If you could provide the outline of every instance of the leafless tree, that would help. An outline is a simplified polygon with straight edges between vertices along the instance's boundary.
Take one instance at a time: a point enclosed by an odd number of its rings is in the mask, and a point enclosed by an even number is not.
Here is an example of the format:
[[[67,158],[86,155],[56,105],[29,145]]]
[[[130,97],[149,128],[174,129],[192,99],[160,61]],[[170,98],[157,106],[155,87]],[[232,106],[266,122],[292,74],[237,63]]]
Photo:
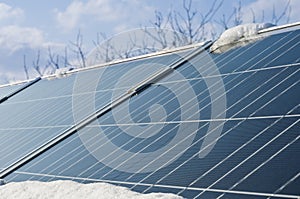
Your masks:
[[[56,69],[67,67],[71,65],[69,62],[68,57],[68,48],[66,47],[65,46],[64,55],[62,55],[55,53],[51,50],[51,48],[49,45],[48,50],[48,57],[47,66],[51,66],[54,70],[52,71],[58,70]]]
[[[276,11],[275,5],[273,4],[272,20],[272,23],[277,25],[285,16],[286,18],[287,23],[289,22],[290,18],[291,9],[290,0],[289,0],[286,5],[282,12],[278,15]]]
[[[40,50],[38,50],[36,58],[33,62],[32,65],[36,72],[41,76],[43,75],[42,68],[41,70],[40,63]]]
[[[239,25],[243,23],[242,3],[241,0],[240,0],[237,6],[233,8],[233,12],[227,17],[224,13],[220,20],[216,21],[215,22],[221,25],[225,30],[229,28],[231,26],[235,26]],[[289,0],[284,8],[281,13],[277,13],[276,8],[274,3],[273,5],[273,9],[272,13],[271,20],[270,22],[276,25],[280,22],[286,19],[286,23],[289,23],[290,18],[291,10],[290,0]],[[262,11],[261,18],[259,21],[253,9],[250,9],[252,16],[252,23],[263,22],[265,22],[265,13],[263,9]]]
[[[223,0],[219,2],[216,0],[214,0],[210,8],[207,12],[203,14],[198,12],[197,10],[193,9],[192,2],[192,0],[183,0],[183,7],[184,15],[183,15],[179,12],[175,11],[173,15],[174,21],[175,24],[171,24],[174,31],[176,31],[186,36],[189,44],[196,42],[202,41],[207,38],[205,38],[206,30],[205,26],[210,22],[211,22],[213,18],[223,3]],[[173,23],[173,19],[169,22]]]
[[[128,34],[126,33],[126,37],[125,41],[121,39],[111,38],[107,38],[104,33],[97,33],[97,40],[93,42],[96,48],[91,52],[87,61],[89,65],[98,63],[102,63],[109,62],[115,60],[124,59],[139,55],[146,54],[150,52],[154,52],[153,48],[153,44],[149,42],[148,38],[145,37],[141,39],[141,34],[134,34],[137,32],[128,32]],[[144,35],[146,35],[144,31]],[[142,44],[141,41],[142,40]]]
[[[215,15],[223,4],[223,0],[221,1],[214,0],[206,13],[201,13],[196,10],[193,4],[193,0],[183,0],[182,5],[183,11],[171,11],[165,15],[158,11],[155,11],[155,20],[150,22],[158,32],[154,34],[149,34],[152,38],[160,42],[163,48],[169,47],[170,44],[176,47],[202,41],[207,39],[207,33],[206,27],[212,20]],[[173,32],[172,42],[167,42],[167,39],[170,39],[170,37],[166,38],[164,30],[166,29],[171,29]],[[145,29],[146,33],[147,31],[146,27]]]
[[[233,26],[239,25],[243,23],[242,1],[239,0],[237,6],[233,8],[232,12],[228,15],[223,14],[220,20],[216,20],[215,17],[225,0],[213,0],[210,7],[206,12],[202,13],[195,8],[193,0],[182,0],[182,10],[171,11],[167,13],[163,13],[159,11],[155,11],[154,16],[154,20],[150,21],[155,31],[154,32],[146,27],[142,27],[142,29],[148,38],[143,39],[143,42],[138,44],[135,35],[131,35],[127,40],[128,42],[126,48],[122,49],[116,48],[114,43],[103,33],[97,33],[97,39],[93,42],[96,48],[93,59],[97,62],[109,62],[118,59],[128,58],[137,55],[145,54],[154,51],[172,47],[176,47],[203,41],[209,39],[216,39],[219,32],[207,27],[211,24],[219,24],[225,30]],[[37,52],[36,58],[33,62],[32,67],[39,75],[43,75],[51,65],[55,69],[70,66],[82,68],[90,64],[87,59],[87,54],[84,49],[83,40],[83,36],[79,30],[74,41],[70,41],[70,45],[66,47],[63,56],[56,53],[49,47],[48,50],[48,62],[44,65],[40,65],[40,51]],[[291,10],[290,0],[289,0],[282,12],[278,13],[273,5],[272,23],[276,24],[285,19],[288,23],[289,21]],[[252,22],[265,22],[265,14],[262,10],[262,15],[259,21],[253,10],[251,10],[252,16]],[[26,57],[24,54],[24,69],[26,78],[29,78],[28,69],[26,63]],[[172,35],[171,36],[164,30],[172,30]],[[77,66],[73,64],[77,62]],[[68,52],[71,52],[69,56]]]
[[[115,59],[115,54],[111,52],[115,51],[114,46],[111,44],[110,39],[108,39],[105,33],[101,32],[99,33],[97,33],[96,41],[93,41],[94,47],[95,45],[95,50],[96,52],[92,55],[95,62],[99,62],[101,60],[104,62],[109,62]],[[102,42],[105,41],[105,43]]]
[[[233,14],[234,18],[233,22],[235,27],[236,26],[237,26],[242,24],[243,22],[242,18],[242,14],[241,10],[242,8],[241,4],[241,0],[238,2],[238,6],[234,8]]]
[[[49,65],[54,66],[55,69],[59,69],[60,68],[59,61],[59,55],[57,54],[52,53],[51,50],[50,45],[48,48],[48,53],[49,59],[48,61]]]
[[[76,41],[74,42],[71,41],[70,44],[71,42],[71,51],[76,54],[77,60],[79,64],[79,67],[83,68],[86,67],[86,54],[83,49],[83,36],[80,31],[80,29],[77,34]]]
[[[64,59],[64,67],[67,67],[72,65],[69,63],[68,56],[68,49],[69,48],[65,47],[63,61]]]
[[[227,17],[226,14],[223,14],[221,19],[219,20],[215,20],[215,22],[219,24],[226,30],[231,27],[231,23],[233,23],[233,26],[235,26],[239,25],[243,23],[242,16],[242,11],[241,13],[242,6],[241,1],[239,1],[237,6],[232,8],[234,9],[233,10],[231,14]],[[253,21],[255,21],[255,15],[253,11],[251,9],[253,17]]]
[[[23,65],[26,79],[28,80],[29,79],[29,75],[28,70],[26,63],[26,56],[24,53],[23,58]]]

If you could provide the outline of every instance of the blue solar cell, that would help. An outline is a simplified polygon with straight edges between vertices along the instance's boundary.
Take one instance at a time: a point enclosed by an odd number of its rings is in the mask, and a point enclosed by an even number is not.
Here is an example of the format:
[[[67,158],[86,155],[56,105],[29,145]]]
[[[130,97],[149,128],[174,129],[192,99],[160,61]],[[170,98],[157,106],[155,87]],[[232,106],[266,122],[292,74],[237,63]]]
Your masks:
[[[1,87],[0,88],[0,99],[1,99],[6,96],[10,94],[12,92],[16,90],[22,86],[22,84],[18,84],[14,85],[9,85]]]
[[[58,132],[62,132],[65,128],[53,127],[47,127],[35,129],[36,128],[30,128],[2,129],[0,130],[1,150],[0,166],[0,170],[1,170],[9,166],[20,158],[29,153],[38,147],[43,143],[53,138]]]
[[[71,92],[72,87],[68,85],[69,80],[73,77],[54,81],[43,80],[32,86],[27,89],[26,92],[21,92],[7,101],[2,104],[0,108],[0,121],[2,129],[17,128],[43,127],[47,126],[52,127],[64,125],[71,125],[73,122],[70,114],[71,112],[71,95],[67,93],[67,91]],[[61,92],[66,91],[62,96]],[[45,88],[47,88],[47,92],[45,92]]]
[[[0,109],[0,129],[2,138],[1,142],[6,143],[0,153],[1,160],[0,163],[0,168],[4,169],[14,162],[38,148],[74,125],[74,118],[78,121],[93,113],[94,109],[90,109],[90,104],[88,100],[90,96],[97,96],[97,106],[92,108],[99,108],[111,102],[112,98],[111,94],[113,90],[125,92],[133,85],[141,81],[150,74],[155,72],[162,66],[150,67],[156,63],[164,62],[169,63],[177,59],[178,55],[170,55],[151,58],[147,59],[147,62],[143,61],[129,62],[115,65],[111,67],[96,68],[82,73],[79,75],[75,74],[71,74],[63,78],[52,80],[44,79],[34,84],[10,98],[1,104]],[[133,74],[139,75],[130,80],[120,88],[114,88],[112,83],[120,79],[125,72],[131,69],[136,62],[140,65],[135,70]],[[8,92],[17,90],[15,88],[6,87],[1,90]],[[143,69],[146,65],[149,69]],[[86,89],[91,87],[92,90]],[[6,152],[11,150],[11,153]]]

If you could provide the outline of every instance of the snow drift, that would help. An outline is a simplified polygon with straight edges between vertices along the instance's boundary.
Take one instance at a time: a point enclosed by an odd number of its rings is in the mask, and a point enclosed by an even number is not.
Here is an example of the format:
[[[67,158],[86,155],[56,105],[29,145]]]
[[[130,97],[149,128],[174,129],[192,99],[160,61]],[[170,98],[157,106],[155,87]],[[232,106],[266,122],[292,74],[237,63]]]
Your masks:
[[[269,23],[249,23],[251,24],[246,24],[237,26],[229,29],[225,31],[221,35],[218,40],[216,40],[212,46],[210,47],[211,52],[219,53],[224,52],[233,48],[243,46],[258,40],[258,39],[263,38],[257,34],[260,30],[274,26],[273,24]]]
[[[182,197],[173,194],[165,193],[157,193],[143,194],[131,191],[127,188],[113,185],[106,183],[99,183],[83,184],[72,181],[56,181],[48,182],[28,181],[23,182],[14,182],[10,183],[0,186],[0,193],[1,199],[60,199],[65,198],[80,199],[84,198],[93,199],[104,199],[111,198],[122,199],[122,198],[126,199],[130,198],[135,199],[181,199]]]

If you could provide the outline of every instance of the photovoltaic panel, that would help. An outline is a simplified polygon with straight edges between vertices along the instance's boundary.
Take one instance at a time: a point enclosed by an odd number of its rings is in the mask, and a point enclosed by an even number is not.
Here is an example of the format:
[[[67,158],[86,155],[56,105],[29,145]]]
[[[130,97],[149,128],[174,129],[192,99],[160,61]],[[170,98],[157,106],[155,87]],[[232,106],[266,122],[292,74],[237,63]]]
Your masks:
[[[154,191],[161,192],[173,192],[188,198],[296,198],[300,196],[299,142],[300,112],[300,64],[299,60],[300,38],[299,29],[272,35],[251,44],[220,54],[214,54],[204,51],[155,83],[114,107],[97,119],[80,129],[74,134],[67,138],[5,178],[6,181],[38,180],[47,181],[61,179],[70,179],[82,182],[107,182],[128,187],[134,190],[145,193]],[[74,125],[90,114],[121,96],[138,83],[156,74],[184,54],[174,54],[174,59],[164,56],[155,61],[150,59],[135,61],[110,67],[84,71],[60,81],[71,81],[67,93],[66,104],[71,102],[72,110],[63,114],[64,118],[72,115]],[[150,69],[144,66],[155,67]],[[17,102],[17,97],[13,98]]]
[[[71,75],[67,77],[53,80],[44,79],[34,84],[6,100],[0,106],[0,125],[2,150],[0,156],[0,168],[4,169],[33,151],[73,126],[74,122],[72,110],[72,98],[75,92],[77,99],[85,99],[90,93],[85,90],[80,90],[72,91],[76,80],[75,75]],[[144,61],[138,61],[134,63],[130,62],[116,65],[111,69],[103,68],[96,68],[85,73],[86,77],[84,85],[88,86],[88,80],[95,74],[101,74],[105,69],[106,77],[101,79],[101,82],[104,86],[100,89],[92,90],[100,96],[98,106],[103,106],[111,100],[110,96],[111,84],[119,76],[138,62],[142,63]],[[148,66],[154,63],[164,60],[168,63],[178,59],[173,55],[168,55],[168,59],[163,56],[147,59]],[[21,88],[25,85],[9,87],[3,87],[3,92],[6,96]],[[147,76],[158,69],[150,66],[148,70],[140,68],[135,74],[142,78],[143,72],[147,72]],[[90,113],[86,111],[85,100],[82,100],[78,110],[83,117]],[[127,89],[125,87],[118,89]]]
[[[68,114],[70,110],[66,107],[59,109],[66,104],[70,104],[66,97],[54,96],[58,89],[60,88],[54,85],[60,80],[53,83],[47,80],[45,80],[33,85],[25,90],[12,97],[0,105],[1,143],[2,147],[1,154],[1,167],[2,169],[8,166],[46,141],[52,138],[64,129],[71,125],[72,120],[67,120],[69,119],[62,114]],[[45,86],[49,90],[48,97],[45,96]],[[55,90],[51,90],[52,87]]]
[[[8,95],[15,90],[21,87],[23,85],[19,84],[16,84],[18,85],[13,85],[0,87],[0,99],[2,99],[4,97]]]
[[[7,91],[5,92],[10,91],[9,93],[0,98],[0,104],[6,101],[19,93],[23,91],[34,84],[41,80],[41,78],[39,77],[37,78],[32,80],[24,83],[20,83],[15,85],[9,85],[5,87],[4,86],[2,90]]]

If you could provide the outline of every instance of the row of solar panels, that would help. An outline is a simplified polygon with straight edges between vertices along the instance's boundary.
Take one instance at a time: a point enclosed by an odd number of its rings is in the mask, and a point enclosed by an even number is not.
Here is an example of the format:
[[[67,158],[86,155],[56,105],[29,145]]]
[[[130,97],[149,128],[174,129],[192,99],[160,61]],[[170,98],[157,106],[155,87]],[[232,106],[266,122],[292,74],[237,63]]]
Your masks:
[[[124,186],[140,192],[173,192],[188,198],[298,198],[300,194],[300,141],[300,81],[300,30],[294,29],[271,35],[246,46],[237,48],[221,54],[209,53],[205,46],[199,49],[192,49],[136,60],[123,62],[108,66],[71,73],[66,77],[49,80],[45,78],[24,84],[0,87],[1,102],[0,107],[0,177],[8,182],[30,180],[39,180],[46,181],[62,179],[70,179],[81,182],[107,182]]]

